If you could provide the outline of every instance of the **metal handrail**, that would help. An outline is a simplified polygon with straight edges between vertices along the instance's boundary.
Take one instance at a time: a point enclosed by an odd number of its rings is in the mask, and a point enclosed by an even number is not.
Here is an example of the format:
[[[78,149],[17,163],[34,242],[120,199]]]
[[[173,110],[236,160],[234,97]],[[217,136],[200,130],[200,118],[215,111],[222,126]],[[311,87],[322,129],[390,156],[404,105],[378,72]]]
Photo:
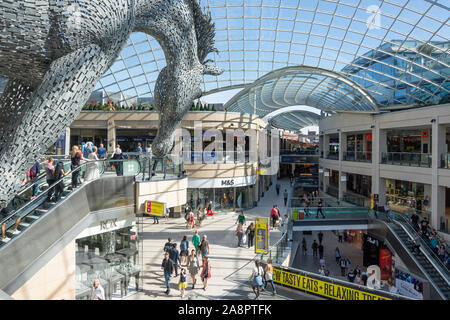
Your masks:
[[[17,215],[31,207],[40,205],[42,202],[44,197],[47,197],[49,192],[54,188],[60,183],[66,179],[67,179],[67,175],[63,176],[63,177],[56,181],[46,189],[34,198],[32,199],[23,206],[19,208],[14,210],[5,217],[0,220],[0,225],[6,222],[6,229],[12,226],[15,222],[11,222]],[[100,172],[99,177],[104,173],[105,165],[106,162],[110,162],[112,164],[119,162],[131,161],[129,159],[121,160],[117,160],[102,160],[88,161],[83,163],[75,169],[70,171],[68,174],[71,174],[76,171],[80,171],[84,169],[88,165],[94,163],[92,162],[99,163],[103,163],[99,170],[104,170]],[[139,170],[138,175],[141,171],[141,167],[139,163]]]

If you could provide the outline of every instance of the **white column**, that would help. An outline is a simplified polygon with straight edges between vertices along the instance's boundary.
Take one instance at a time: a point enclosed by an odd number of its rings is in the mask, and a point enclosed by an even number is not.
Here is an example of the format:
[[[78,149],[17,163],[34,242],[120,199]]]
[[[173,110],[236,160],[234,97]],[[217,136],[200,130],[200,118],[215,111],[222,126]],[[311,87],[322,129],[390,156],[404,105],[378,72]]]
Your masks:
[[[68,156],[69,155],[71,151],[71,147],[70,142],[71,134],[70,127],[67,127],[65,133],[65,150],[64,155]]]
[[[372,194],[379,194],[379,205],[384,205],[386,200],[386,194],[385,179],[380,178],[380,166],[382,153],[387,151],[387,143],[386,130],[380,130],[378,121],[376,121],[373,129],[372,130]]]
[[[430,222],[432,227],[438,230],[439,229],[441,217],[445,216],[445,187],[439,186],[438,176],[438,172],[440,165],[441,154],[445,152],[446,138],[446,128],[439,124],[439,118],[437,118],[435,122],[432,123],[432,180],[431,205],[431,220]]]
[[[116,143],[116,134],[115,121],[113,120],[108,120],[107,123],[107,149],[108,153],[113,153],[115,149]]]
[[[346,182],[341,181],[343,176],[347,177],[346,176],[346,172],[345,174],[342,170],[342,161],[344,160],[344,156],[346,151],[347,143],[347,133],[346,133],[339,131],[339,168],[338,197],[340,199],[342,199],[346,190]]]
[[[326,134],[322,137],[324,137],[323,142],[324,140],[323,145],[323,158],[327,158],[327,157],[329,150],[330,136],[327,134]]]
[[[348,178],[347,173],[340,171],[339,172],[339,194],[338,198],[341,199],[343,198],[345,193],[347,189],[347,180]],[[345,181],[343,181],[343,178],[345,178]]]

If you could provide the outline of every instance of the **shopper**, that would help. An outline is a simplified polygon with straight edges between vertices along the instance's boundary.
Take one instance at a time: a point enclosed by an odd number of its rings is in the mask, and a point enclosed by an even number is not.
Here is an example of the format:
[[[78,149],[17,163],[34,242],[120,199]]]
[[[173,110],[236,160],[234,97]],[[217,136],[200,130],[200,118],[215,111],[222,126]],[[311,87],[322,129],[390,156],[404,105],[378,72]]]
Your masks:
[[[284,200],[284,204],[285,208],[287,206],[288,194],[287,190],[286,188],[283,195]]]
[[[172,248],[168,250],[169,256],[169,258],[173,261],[174,265],[173,265],[176,278],[178,275],[178,266],[181,266],[181,264],[179,252],[177,248],[177,244],[175,243],[173,243]]]
[[[256,296],[255,299],[258,299],[260,294],[260,290],[263,285],[262,278],[264,271],[264,270],[261,266],[259,260],[255,260],[255,267],[249,280],[252,281],[252,289]]]
[[[276,295],[276,288],[274,284],[273,277],[273,267],[272,260],[273,259],[269,258],[267,259],[267,263],[264,269],[265,273],[265,281],[264,290],[266,289],[269,283],[271,284],[273,292],[272,294],[273,296]]]
[[[368,276],[367,272],[362,272],[361,275],[361,281],[364,286],[367,286],[367,282]]]
[[[122,151],[119,144],[118,143],[112,157],[110,158],[113,160],[119,160],[111,163],[114,165],[117,177],[118,176],[123,176],[123,156]]]
[[[349,282],[353,283],[355,279],[356,275],[353,269],[347,274],[347,278]]]
[[[338,242],[341,243],[343,242],[343,238],[342,233],[341,231],[338,231]]]
[[[417,251],[417,253],[420,253],[420,238],[419,234],[415,233],[414,236],[414,238],[410,240],[407,240],[413,244],[411,250],[413,253]]]
[[[288,231],[289,222],[289,218],[287,214],[286,215],[285,213],[284,218],[282,221],[282,235],[286,234]],[[287,235],[286,236],[287,238]]]
[[[339,261],[339,263],[341,271],[341,276],[345,276],[346,272],[346,260],[342,258]]]
[[[211,276],[211,265],[210,263],[207,255],[203,255],[205,256],[202,256],[202,267],[201,265],[202,270],[200,275],[203,285],[203,290],[206,291],[207,283],[209,278],[210,280]]]
[[[248,248],[252,247],[254,242],[255,232],[255,226],[253,222],[251,222],[246,231],[248,246]]]
[[[336,247],[335,251],[335,255],[336,263],[339,264],[340,259],[341,261],[341,256],[340,251],[338,247]]]
[[[173,272],[174,266],[174,262],[170,259],[169,255],[169,251],[164,254],[164,258],[161,265],[161,269],[164,271],[164,275],[166,287],[166,291],[165,292],[167,296],[170,292],[170,278]]]
[[[194,234],[191,240],[191,242],[192,242],[196,252],[196,256],[198,256],[200,253],[200,237],[198,233],[198,230],[195,230]]]
[[[274,229],[277,223],[279,217],[278,214],[277,205],[274,205],[272,209],[271,210],[270,215],[272,223],[272,229]]]
[[[319,244],[318,249],[319,254],[319,258],[321,259],[323,258],[324,250],[324,246],[321,244]]]
[[[182,240],[180,244],[180,264],[183,265],[187,265],[187,259],[189,247],[189,242],[187,241],[187,237],[188,236],[184,235]]]
[[[30,170],[30,180],[33,184],[34,183],[32,187],[32,199],[38,195],[39,191],[39,183],[37,183],[40,173],[40,163],[37,161],[36,161]]]
[[[86,165],[85,180],[88,181],[93,180],[99,178],[99,170],[98,165],[95,161],[99,161],[97,154],[97,149],[94,145],[94,147],[92,147],[92,152],[88,155],[87,159],[91,161],[93,163],[89,163]]]
[[[318,245],[316,241],[317,240],[313,240],[313,243],[311,248],[312,248],[313,253],[313,257],[317,257]]]
[[[318,236],[319,244],[322,244],[323,237],[323,233],[320,231],[319,230]]]
[[[101,285],[99,279],[95,279],[93,283],[93,287],[91,293],[90,300],[105,300],[105,296],[104,289]]]
[[[64,190],[64,182],[60,181],[66,174],[64,170],[64,165],[62,161],[59,161],[56,165],[54,173],[54,182],[58,182],[59,181],[60,182],[56,184],[54,192],[55,201],[57,202],[59,201]]]
[[[317,212],[316,218],[319,218],[319,213],[321,214],[322,218],[326,219],[325,218],[325,216],[322,210],[322,208],[323,204],[321,198],[318,203]]]
[[[172,239],[170,236],[168,239],[168,242],[165,243],[164,248],[163,247],[164,252],[168,252],[172,247]]]
[[[281,185],[278,183],[277,182],[276,187],[277,196],[279,196],[280,192]]]
[[[419,230],[419,226],[418,224],[419,220],[419,216],[414,212],[413,212],[411,217],[410,219],[411,223],[417,232]]]
[[[206,256],[210,254],[209,242],[207,240],[207,236],[205,235],[203,235],[200,245],[200,249],[202,257]]]
[[[107,151],[105,147],[104,149],[104,146],[101,142],[98,149],[98,158],[101,160],[107,160]]]
[[[241,225],[245,225],[246,221],[243,210],[240,210],[240,214],[239,214],[235,223],[235,224],[240,223]]]
[[[237,247],[239,247],[243,246],[243,241],[244,231],[242,226],[239,222],[235,231],[235,235],[237,236],[238,240]]]
[[[195,250],[191,250],[191,253],[189,257],[188,258],[188,267],[189,273],[192,279],[192,289],[196,288],[195,287],[196,281],[196,276],[198,273],[199,268],[199,264],[197,256],[195,253]]]
[[[307,253],[307,247],[306,240],[303,236],[302,243],[302,249],[303,255],[305,255],[306,257]]]
[[[391,220],[390,215],[391,208],[390,207],[388,202],[386,200],[386,203],[384,207],[384,209],[386,216],[387,220],[389,221]]]
[[[209,201],[209,203],[207,209],[207,216],[211,216],[212,219],[214,215],[212,209],[213,206],[212,201]]]
[[[49,187],[49,188],[54,184],[55,180],[54,175],[55,171],[54,162],[54,158],[49,156],[48,161],[48,162],[45,166],[46,176],[46,180]],[[54,201],[55,199],[55,195],[54,197],[55,192],[55,188],[51,188],[53,189],[49,189],[47,196],[47,201]]]
[[[428,225],[429,223],[427,217],[424,217],[423,220],[422,219],[420,223],[422,235],[426,236],[427,234]]]
[[[345,260],[345,273],[347,274],[351,264],[350,260],[347,258]]]
[[[182,299],[184,296],[185,289],[187,288],[186,274],[186,270],[185,268],[181,268],[180,271],[180,276],[178,286],[180,293]]]

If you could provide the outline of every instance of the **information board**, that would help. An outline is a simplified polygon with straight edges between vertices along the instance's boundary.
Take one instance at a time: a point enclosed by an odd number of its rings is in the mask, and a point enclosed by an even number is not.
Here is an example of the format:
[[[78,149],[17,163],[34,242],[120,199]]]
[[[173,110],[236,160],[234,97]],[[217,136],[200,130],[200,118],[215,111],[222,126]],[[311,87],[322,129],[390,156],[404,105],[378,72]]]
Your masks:
[[[152,201],[145,201],[145,214],[151,215],[154,216],[158,216],[163,217],[164,215],[165,204],[163,203]]]
[[[256,218],[256,238],[255,249],[255,253],[262,253],[269,249],[269,219],[267,218]]]

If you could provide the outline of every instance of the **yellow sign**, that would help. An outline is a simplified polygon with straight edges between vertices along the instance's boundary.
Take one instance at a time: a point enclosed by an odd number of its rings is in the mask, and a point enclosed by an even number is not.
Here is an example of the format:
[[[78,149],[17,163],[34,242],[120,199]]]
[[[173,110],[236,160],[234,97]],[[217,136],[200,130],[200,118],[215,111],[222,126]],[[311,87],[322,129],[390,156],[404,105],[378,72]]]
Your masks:
[[[297,219],[298,221],[298,210],[296,209],[292,209],[292,220],[296,221]]]
[[[390,298],[384,297],[348,287],[316,279],[293,273],[274,267],[273,274],[273,278],[274,282],[280,284],[300,290],[309,292],[335,300],[391,300]]]
[[[151,201],[145,201],[145,213],[151,215],[164,217],[164,203],[162,203]]]
[[[268,250],[269,248],[269,222],[268,218],[256,218],[256,228],[255,226],[256,232],[255,254],[256,253],[262,253]]]

